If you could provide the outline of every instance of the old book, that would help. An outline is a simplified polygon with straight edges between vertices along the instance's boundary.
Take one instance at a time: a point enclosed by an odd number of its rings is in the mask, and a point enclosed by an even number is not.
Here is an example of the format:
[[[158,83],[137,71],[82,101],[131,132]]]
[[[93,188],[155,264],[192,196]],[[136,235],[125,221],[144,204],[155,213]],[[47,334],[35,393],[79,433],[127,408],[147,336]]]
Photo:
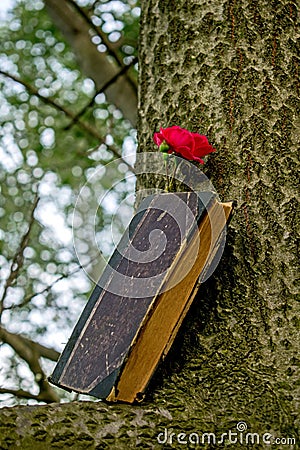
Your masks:
[[[225,242],[224,233],[228,219],[232,210],[232,202],[220,203],[212,192],[191,193],[167,193],[151,196],[144,201],[109,261],[82,314],[50,378],[51,382],[65,389],[87,394],[110,401],[122,401],[130,403],[141,400],[151,377],[160,361],[167,353],[202,281],[206,279],[213,270],[219,259]]]

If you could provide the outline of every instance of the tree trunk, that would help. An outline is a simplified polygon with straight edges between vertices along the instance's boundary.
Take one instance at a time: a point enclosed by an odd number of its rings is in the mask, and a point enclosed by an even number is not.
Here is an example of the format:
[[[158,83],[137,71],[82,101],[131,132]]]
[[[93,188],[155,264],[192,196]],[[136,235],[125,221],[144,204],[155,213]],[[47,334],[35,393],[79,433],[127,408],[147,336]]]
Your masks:
[[[221,448],[231,443],[236,448],[248,448],[246,432],[258,434],[247,438],[259,443],[250,448],[269,448],[267,432],[275,438],[296,438],[298,417],[297,398],[299,392],[296,366],[299,361],[299,306],[296,301],[296,185],[296,149],[299,138],[296,131],[298,83],[296,39],[297,5],[290,1],[197,1],[142,0],[142,11],[140,47],[140,93],[139,138],[141,151],[154,150],[152,135],[161,126],[178,125],[209,136],[210,141],[218,149],[204,168],[223,200],[236,199],[237,205],[228,233],[227,249],[216,272],[203,286],[167,359],[152,382],[146,402],[139,406],[93,404],[89,403],[4,409],[2,413],[5,425],[3,449],[8,441],[27,449],[34,440],[42,445],[61,445],[76,441],[74,448],[163,448],[157,439],[158,434],[168,429],[166,447],[182,447],[184,441],[197,442],[197,434],[202,448],[213,448],[213,435],[206,435],[202,446],[203,433],[214,433]],[[164,434],[159,437],[161,443],[166,438]]]
[[[77,61],[83,72],[93,80],[96,86],[97,91],[109,82],[113,77],[117,75],[121,68],[117,64],[114,58],[108,58],[106,53],[99,52],[96,45],[92,42],[91,34],[95,35],[95,30],[92,29],[92,24],[75,9],[72,1],[64,0],[44,0],[48,12],[57,28],[61,31],[66,40],[74,51]],[[129,119],[133,126],[136,126],[137,104],[136,85],[127,73],[118,78],[114,83],[105,90],[106,98],[121,110],[125,118]]]
[[[299,144],[299,85],[296,43],[297,6],[291,1],[270,2],[196,1],[187,2],[153,1],[144,1],[141,37],[141,88],[139,138],[141,151],[149,151],[153,132],[163,126],[179,125],[192,131],[207,134],[217,150],[204,168],[223,200],[236,199],[237,207],[229,229],[226,252],[215,276],[204,285],[174,349],[174,359],[182,358],[182,362],[155,393],[155,401],[184,405],[184,413],[177,411],[176,418],[182,430],[191,429],[192,421],[184,424],[185,417],[197,418],[197,428],[226,433],[239,420],[245,421],[251,430],[259,432],[270,430],[276,435],[295,434],[297,415],[299,344],[299,304],[296,300],[296,271],[297,263],[296,232],[297,188],[296,151]]]

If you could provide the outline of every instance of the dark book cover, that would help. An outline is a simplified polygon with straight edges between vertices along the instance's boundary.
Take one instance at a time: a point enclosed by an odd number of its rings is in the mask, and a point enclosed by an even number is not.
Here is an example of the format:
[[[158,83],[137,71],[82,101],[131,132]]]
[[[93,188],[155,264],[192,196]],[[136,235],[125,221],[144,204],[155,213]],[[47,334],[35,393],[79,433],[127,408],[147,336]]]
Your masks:
[[[132,343],[155,299],[160,293],[169,270],[183,244],[189,241],[197,229],[199,222],[215,198],[212,192],[186,193],[166,193],[150,196],[144,200],[110,259],[83,312],[50,378],[52,383],[65,389],[87,394],[103,399],[108,397],[121,371]]]

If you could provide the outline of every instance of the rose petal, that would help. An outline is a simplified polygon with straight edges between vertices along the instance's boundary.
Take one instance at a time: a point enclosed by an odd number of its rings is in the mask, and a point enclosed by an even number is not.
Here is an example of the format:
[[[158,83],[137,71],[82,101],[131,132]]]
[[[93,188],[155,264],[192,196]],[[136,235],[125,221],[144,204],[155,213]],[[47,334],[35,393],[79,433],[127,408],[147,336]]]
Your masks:
[[[210,153],[215,151],[215,149],[210,145],[206,136],[197,134],[198,133],[194,133],[195,145],[194,156],[197,157],[204,156]]]
[[[153,139],[155,144],[159,146],[165,141],[169,148],[168,153],[175,153],[184,158],[188,160],[193,160],[198,162],[202,164],[204,163],[202,157],[216,150],[210,145],[206,136],[197,133],[193,133],[185,129],[178,126],[173,126],[166,128],[160,128],[160,133],[154,133]]]
[[[190,147],[183,146],[181,147],[177,147],[176,149],[176,153],[182,157],[188,160],[192,160],[194,159],[192,154],[189,148]]]
[[[199,162],[199,163],[204,164],[204,160],[194,155],[193,158],[193,160]]]
[[[162,129],[160,131],[166,141],[174,150],[174,151],[178,152],[178,148],[183,147],[187,147],[191,149],[195,148],[194,147],[194,140],[192,135],[189,131],[177,126],[173,126],[173,127]]]
[[[156,133],[154,133],[153,138],[155,144],[159,146],[161,145],[161,144],[164,140],[164,138],[162,134],[158,132]]]

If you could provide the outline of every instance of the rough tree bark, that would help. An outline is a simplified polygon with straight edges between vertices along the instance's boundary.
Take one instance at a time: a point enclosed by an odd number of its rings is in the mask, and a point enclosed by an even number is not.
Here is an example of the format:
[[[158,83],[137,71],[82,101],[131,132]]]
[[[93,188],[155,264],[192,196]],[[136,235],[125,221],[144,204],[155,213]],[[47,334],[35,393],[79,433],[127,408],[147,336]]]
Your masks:
[[[229,229],[226,254],[214,275],[202,288],[198,299],[190,312],[167,360],[160,369],[152,385],[146,402],[139,406],[93,404],[89,403],[4,409],[2,413],[4,427],[2,446],[9,449],[9,442],[24,449],[71,445],[75,448],[161,448],[156,438],[165,427],[177,433],[210,432],[218,436],[231,430],[236,431],[236,423],[244,420],[250,432],[262,435],[267,432],[277,437],[297,437],[299,422],[297,407],[298,386],[297,367],[299,360],[299,306],[296,301],[296,211],[298,204],[296,193],[296,149],[299,139],[296,127],[299,87],[297,56],[297,6],[295,2],[286,0],[268,2],[264,0],[236,2],[231,0],[198,1],[142,0],[142,11],[140,47],[140,93],[139,138],[141,151],[152,149],[151,136],[160,126],[179,125],[208,135],[218,152],[210,158],[206,170],[223,200],[236,199],[237,207]],[[249,448],[244,442],[234,444],[234,448]],[[261,442],[250,448],[270,448]],[[173,447],[183,447],[173,437]],[[204,448],[216,448],[206,441]]]

